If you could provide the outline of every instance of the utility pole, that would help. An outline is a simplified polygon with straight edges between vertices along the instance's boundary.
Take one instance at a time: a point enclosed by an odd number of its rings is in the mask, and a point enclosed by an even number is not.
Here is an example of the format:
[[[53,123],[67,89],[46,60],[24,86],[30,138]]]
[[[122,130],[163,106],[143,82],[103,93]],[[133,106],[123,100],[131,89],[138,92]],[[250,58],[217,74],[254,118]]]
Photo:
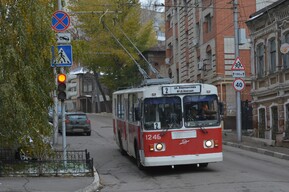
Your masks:
[[[234,34],[235,50],[235,58],[239,57],[239,35],[238,18],[238,0],[233,0],[233,8],[234,26],[234,30],[235,36]],[[240,91],[237,91],[236,94],[236,117],[237,141],[240,142],[242,141],[241,122],[241,100]]]
[[[53,145],[55,145],[55,147],[58,143],[58,119],[59,121],[58,112],[58,105],[57,90],[54,90],[53,93],[53,101],[54,105],[53,114],[53,129],[54,127],[53,134]],[[53,72],[55,79],[55,85],[57,86],[58,81],[57,76],[57,68],[55,65],[53,68]],[[62,8],[61,0],[58,0],[58,10],[61,10]]]

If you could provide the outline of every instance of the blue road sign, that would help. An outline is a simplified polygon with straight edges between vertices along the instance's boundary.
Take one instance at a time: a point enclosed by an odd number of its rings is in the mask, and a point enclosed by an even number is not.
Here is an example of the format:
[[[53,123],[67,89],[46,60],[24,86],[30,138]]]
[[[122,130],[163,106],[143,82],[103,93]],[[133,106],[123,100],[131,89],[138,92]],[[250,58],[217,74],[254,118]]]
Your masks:
[[[72,46],[70,45],[59,45],[56,47],[52,46],[51,50],[52,52],[52,59],[51,66],[54,67],[68,67],[72,66],[73,61],[72,54]]]
[[[70,23],[70,18],[68,14],[65,12],[60,10],[55,12],[54,12],[52,16],[52,28],[57,32],[62,32],[64,31],[69,27]]]

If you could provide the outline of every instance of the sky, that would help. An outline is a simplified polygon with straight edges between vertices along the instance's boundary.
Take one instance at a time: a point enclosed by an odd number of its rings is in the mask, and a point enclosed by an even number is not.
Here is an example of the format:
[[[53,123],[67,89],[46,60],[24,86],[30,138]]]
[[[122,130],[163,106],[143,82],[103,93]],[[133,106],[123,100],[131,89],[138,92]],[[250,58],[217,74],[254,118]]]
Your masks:
[[[159,4],[164,3],[164,0],[138,0],[144,5],[148,4],[148,2],[151,2]]]
[[[155,4],[162,4],[163,2],[163,5],[165,0],[138,0],[141,2],[142,6],[146,7],[144,6],[148,5],[149,2]],[[159,8],[161,8],[160,6]]]

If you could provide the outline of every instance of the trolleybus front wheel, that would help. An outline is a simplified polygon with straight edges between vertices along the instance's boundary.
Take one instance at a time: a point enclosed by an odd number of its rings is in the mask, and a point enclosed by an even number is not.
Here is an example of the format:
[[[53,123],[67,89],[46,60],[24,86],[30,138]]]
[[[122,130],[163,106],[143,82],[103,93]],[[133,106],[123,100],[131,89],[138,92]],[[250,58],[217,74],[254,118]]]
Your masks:
[[[135,151],[136,159],[136,163],[137,167],[141,170],[144,170],[144,167],[141,163],[139,152],[139,151],[136,145],[135,146]]]
[[[126,155],[126,152],[123,148],[122,139],[121,138],[120,131],[118,131],[118,134],[119,146],[120,153],[123,155]]]

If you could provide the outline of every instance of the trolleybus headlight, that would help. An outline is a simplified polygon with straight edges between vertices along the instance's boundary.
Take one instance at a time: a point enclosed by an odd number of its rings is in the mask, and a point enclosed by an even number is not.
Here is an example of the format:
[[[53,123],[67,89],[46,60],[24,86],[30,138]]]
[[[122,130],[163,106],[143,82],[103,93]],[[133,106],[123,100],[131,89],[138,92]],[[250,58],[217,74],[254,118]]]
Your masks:
[[[155,149],[159,151],[161,151],[164,147],[162,143],[158,143],[156,144],[155,145]]]
[[[214,143],[213,140],[205,140],[204,143],[205,148],[212,148],[214,144],[212,143]]]

